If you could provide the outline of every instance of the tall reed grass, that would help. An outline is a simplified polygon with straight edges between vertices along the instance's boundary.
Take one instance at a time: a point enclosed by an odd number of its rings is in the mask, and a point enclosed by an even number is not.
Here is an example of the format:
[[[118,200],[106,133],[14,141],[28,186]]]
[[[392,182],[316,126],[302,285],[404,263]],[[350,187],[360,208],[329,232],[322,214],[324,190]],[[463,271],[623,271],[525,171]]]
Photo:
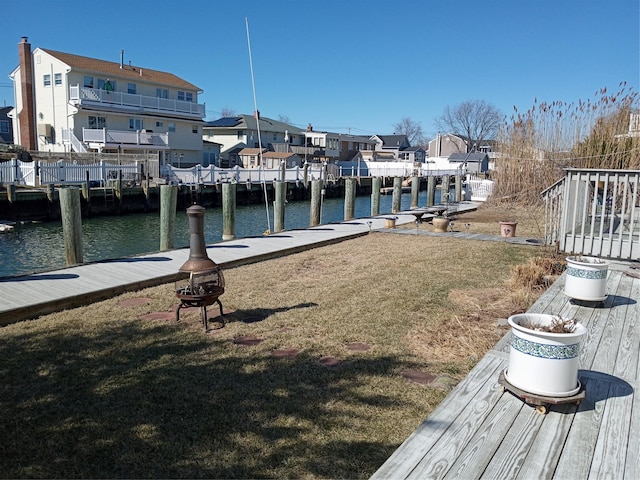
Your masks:
[[[564,176],[564,168],[622,169],[640,169],[640,118],[632,114],[638,114],[638,94],[622,81],[617,92],[610,95],[605,87],[596,92],[593,99],[571,103],[556,100],[550,103],[534,101],[534,105],[523,114],[514,107],[514,113],[504,121],[497,138],[500,156],[497,160],[493,177],[495,181],[493,200],[524,204],[536,204],[542,201],[541,192]],[[631,134],[635,129],[636,137]]]

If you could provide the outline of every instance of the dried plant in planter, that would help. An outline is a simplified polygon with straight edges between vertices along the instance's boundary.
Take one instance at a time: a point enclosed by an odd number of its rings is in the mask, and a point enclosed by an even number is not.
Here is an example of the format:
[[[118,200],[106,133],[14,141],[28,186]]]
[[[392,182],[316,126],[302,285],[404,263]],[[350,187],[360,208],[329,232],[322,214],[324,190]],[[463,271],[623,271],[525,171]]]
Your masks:
[[[576,329],[576,323],[575,319],[566,319],[554,314],[550,325],[545,325],[528,320],[521,323],[522,327],[532,330],[553,333],[574,333]]]

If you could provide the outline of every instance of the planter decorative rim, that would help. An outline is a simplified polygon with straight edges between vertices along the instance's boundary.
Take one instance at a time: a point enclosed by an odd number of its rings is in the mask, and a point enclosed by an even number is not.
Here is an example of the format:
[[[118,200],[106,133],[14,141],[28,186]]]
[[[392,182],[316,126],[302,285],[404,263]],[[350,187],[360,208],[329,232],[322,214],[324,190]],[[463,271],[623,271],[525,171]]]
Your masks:
[[[609,263],[608,261],[597,257],[587,256],[583,256],[580,255],[576,256],[570,256],[566,257],[566,262],[573,263],[585,266],[594,267],[602,267],[607,266],[608,268]]]
[[[532,329],[519,324],[525,320],[543,325],[549,325],[558,315],[529,313],[511,315],[507,321],[512,328],[512,334],[510,348],[509,365],[505,373],[505,377],[509,383],[522,390],[537,395],[553,397],[569,397],[577,394],[582,387],[578,379],[578,365],[581,346],[587,330],[581,323],[576,323],[574,331],[569,333],[562,333],[546,332]]]

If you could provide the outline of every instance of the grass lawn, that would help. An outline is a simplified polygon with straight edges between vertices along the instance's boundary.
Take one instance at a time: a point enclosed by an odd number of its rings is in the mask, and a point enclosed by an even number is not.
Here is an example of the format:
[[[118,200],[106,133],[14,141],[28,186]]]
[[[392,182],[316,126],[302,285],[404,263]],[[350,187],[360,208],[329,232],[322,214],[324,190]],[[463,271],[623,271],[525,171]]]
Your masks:
[[[0,477],[115,478],[368,478],[506,331],[496,320],[526,309],[543,290],[523,290],[514,279],[514,266],[528,264],[533,256],[550,256],[541,248],[451,238],[373,233],[360,238],[256,264],[225,270],[226,290],[222,297],[227,325],[204,334],[198,309],[182,310],[180,324],[171,319],[176,302],[172,283],[0,328]],[[471,229],[480,228],[482,217],[477,213]],[[209,307],[213,327],[218,307]]]

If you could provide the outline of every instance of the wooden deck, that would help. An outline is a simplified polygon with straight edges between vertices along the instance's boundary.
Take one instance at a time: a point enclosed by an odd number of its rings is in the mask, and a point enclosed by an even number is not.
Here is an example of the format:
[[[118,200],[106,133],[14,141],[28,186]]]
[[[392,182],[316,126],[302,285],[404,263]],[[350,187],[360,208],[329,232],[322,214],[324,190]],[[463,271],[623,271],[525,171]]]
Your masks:
[[[502,389],[497,378],[507,368],[510,332],[484,357],[469,374],[380,468],[371,479],[428,479],[435,478],[468,479],[482,478],[503,479],[521,478],[526,479],[585,479],[589,478],[640,479],[640,395],[636,394],[640,383],[640,308],[637,302],[640,297],[640,270],[632,269],[632,264],[614,263],[609,270],[607,301],[598,305],[570,301],[562,292],[565,274],[531,307],[530,312],[558,314],[576,318],[588,328],[588,334],[581,352],[579,377],[586,390],[586,398],[577,406],[573,404],[553,405],[547,414],[537,413],[535,408]]]

